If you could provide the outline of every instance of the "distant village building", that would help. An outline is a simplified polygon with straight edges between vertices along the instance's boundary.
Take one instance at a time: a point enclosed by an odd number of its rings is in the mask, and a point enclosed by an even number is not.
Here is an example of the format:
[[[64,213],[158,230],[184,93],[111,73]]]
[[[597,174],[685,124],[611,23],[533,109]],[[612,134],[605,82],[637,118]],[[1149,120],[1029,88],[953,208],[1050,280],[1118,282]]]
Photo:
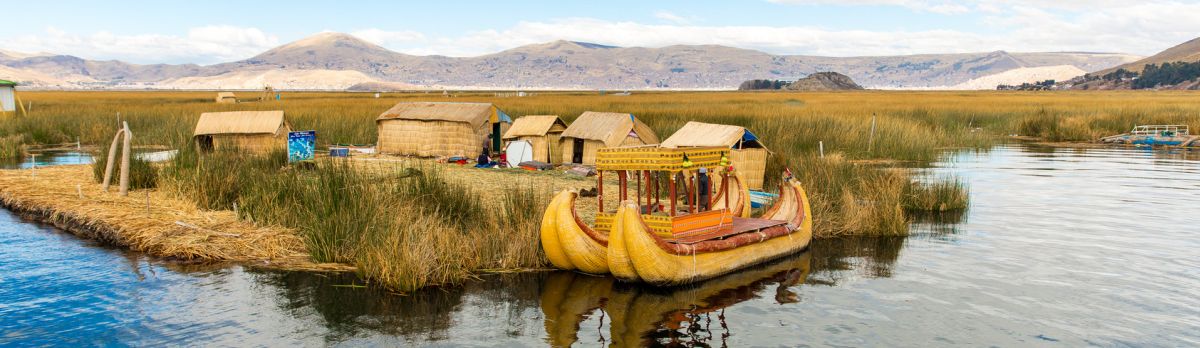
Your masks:
[[[0,111],[7,112],[15,112],[17,108],[16,96],[15,91],[16,83],[8,80],[0,80]]]
[[[233,92],[218,92],[215,99],[216,103],[237,103],[237,99]]]

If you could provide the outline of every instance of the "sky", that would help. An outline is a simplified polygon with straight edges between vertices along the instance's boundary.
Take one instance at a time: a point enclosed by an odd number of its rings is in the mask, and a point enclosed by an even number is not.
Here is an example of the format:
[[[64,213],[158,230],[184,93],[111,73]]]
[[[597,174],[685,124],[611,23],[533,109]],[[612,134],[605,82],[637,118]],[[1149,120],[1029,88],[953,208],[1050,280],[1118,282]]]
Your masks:
[[[209,64],[245,59],[280,45],[324,31],[349,33],[398,52],[421,55],[474,56],[530,44],[559,40],[581,41],[618,46],[659,47],[678,44],[716,44],[758,50],[770,53],[833,56],[858,56],[1005,51],[1016,52],[1068,51],[1129,53],[1146,56],[1200,36],[1200,1],[1150,0],[867,0],[589,1],[420,1],[411,3],[391,1],[87,1],[63,0],[10,2],[3,7],[9,13],[0,29],[0,50],[68,54],[90,59],[115,59],[135,63],[186,63]]]

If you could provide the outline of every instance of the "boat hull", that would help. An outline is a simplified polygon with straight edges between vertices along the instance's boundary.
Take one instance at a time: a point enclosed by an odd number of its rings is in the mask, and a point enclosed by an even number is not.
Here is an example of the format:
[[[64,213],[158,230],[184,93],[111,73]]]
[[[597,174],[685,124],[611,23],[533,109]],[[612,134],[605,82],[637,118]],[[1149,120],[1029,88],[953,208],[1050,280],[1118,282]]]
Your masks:
[[[574,270],[594,274],[608,274],[607,250],[608,236],[598,232],[592,229],[581,221],[575,211],[575,202],[579,193],[575,190],[564,190],[555,196],[548,207],[541,228],[541,243],[544,251],[554,267],[566,270]]]
[[[614,229],[611,238],[609,258],[610,266],[627,263],[630,270],[621,274],[614,272],[614,276],[624,281],[641,282],[662,286],[679,285],[716,277],[733,271],[803,250],[809,246],[812,234],[811,209],[803,188],[797,182],[793,181],[785,185],[785,190],[780,199],[765,217],[787,223],[769,230],[747,233],[722,240],[707,241],[688,245],[671,244],[658,237],[645,225],[633,204],[626,203],[620,207]],[[621,252],[628,260],[621,260]]]

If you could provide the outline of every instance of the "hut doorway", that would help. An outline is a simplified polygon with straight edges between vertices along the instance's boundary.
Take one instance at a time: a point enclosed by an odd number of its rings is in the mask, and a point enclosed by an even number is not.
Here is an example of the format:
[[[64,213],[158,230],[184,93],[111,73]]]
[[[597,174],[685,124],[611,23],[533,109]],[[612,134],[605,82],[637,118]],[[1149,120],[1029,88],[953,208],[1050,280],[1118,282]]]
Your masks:
[[[196,137],[196,143],[199,150],[203,153],[212,152],[214,148],[213,141],[213,137],[209,135],[202,135]]]
[[[497,122],[492,124],[492,131],[491,136],[492,148],[493,152],[498,152],[502,150],[501,145],[502,147],[501,134],[501,123]]]
[[[584,150],[584,146],[585,140],[578,138],[573,139],[572,154],[572,163],[583,163]]]

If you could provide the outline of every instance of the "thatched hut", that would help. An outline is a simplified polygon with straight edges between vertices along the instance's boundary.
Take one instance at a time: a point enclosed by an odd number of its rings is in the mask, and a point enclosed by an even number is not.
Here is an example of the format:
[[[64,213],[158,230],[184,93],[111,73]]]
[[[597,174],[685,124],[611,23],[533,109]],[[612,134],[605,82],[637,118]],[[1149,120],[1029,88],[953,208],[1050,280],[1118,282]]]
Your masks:
[[[215,99],[216,103],[237,103],[237,99],[233,92],[218,92]]]
[[[589,165],[594,165],[597,149],[608,147],[650,145],[659,144],[659,139],[655,132],[631,114],[587,111],[577,118],[562,134],[562,162],[567,163],[573,163]]]
[[[203,113],[197,123],[193,138],[198,148],[203,152],[227,149],[235,149],[246,152],[262,154],[277,149],[286,148],[288,134],[292,129],[290,123],[285,119],[283,111],[238,111],[234,112],[221,112]]]
[[[667,148],[705,147],[722,146],[731,147],[730,161],[734,168],[742,173],[749,188],[758,190],[762,190],[767,159],[770,154],[769,150],[761,143],[758,137],[748,130],[739,126],[703,123],[694,121],[688,123],[662,142],[661,146]]]
[[[516,119],[508,131],[504,133],[503,141],[523,140],[529,142],[533,149],[533,160],[559,165],[562,161],[560,138],[567,127],[565,122],[556,115],[530,115]]]
[[[378,130],[377,152],[387,154],[405,155],[426,157],[443,156],[462,156],[472,158],[480,153],[486,147],[494,151],[501,150],[501,136],[512,123],[511,118],[490,103],[414,102],[404,102],[396,105],[376,118]]]

